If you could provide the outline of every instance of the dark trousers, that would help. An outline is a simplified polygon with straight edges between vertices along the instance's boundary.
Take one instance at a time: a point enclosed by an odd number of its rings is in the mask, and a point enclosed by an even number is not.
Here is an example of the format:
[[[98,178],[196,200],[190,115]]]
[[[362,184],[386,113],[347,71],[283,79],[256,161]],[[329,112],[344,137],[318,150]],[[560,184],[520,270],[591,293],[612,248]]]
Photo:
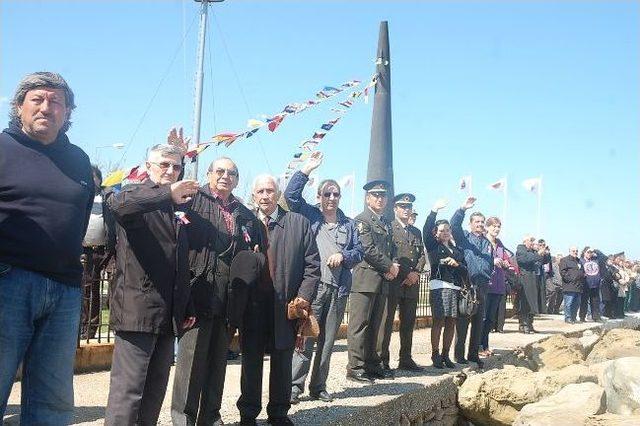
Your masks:
[[[585,321],[588,311],[590,310],[592,319],[595,321],[599,321],[601,319],[600,310],[600,291],[599,287],[594,288],[590,288],[586,285],[583,289],[582,297],[580,303],[579,316],[581,321]]]
[[[106,251],[104,246],[96,247],[84,247],[83,250],[82,301],[80,331],[82,339],[89,339],[94,338],[100,323],[100,314],[101,308],[100,304],[101,298],[100,288],[101,274],[108,261]]]
[[[187,331],[179,340],[179,346],[174,380],[171,410],[173,425],[210,425],[219,420],[225,377],[229,339],[225,320],[219,317],[199,320],[195,327]]]
[[[549,282],[546,288],[546,293],[547,313],[552,314],[559,314],[559,310],[561,305],[563,301],[563,297],[562,288],[559,286],[549,285]]]
[[[347,369],[355,373],[360,372],[364,370],[370,372],[377,372],[381,370],[381,360],[377,352],[377,347],[378,331],[382,325],[385,306],[388,296],[381,293],[368,293],[352,292],[350,295],[348,324],[348,364]]]
[[[383,327],[380,327],[378,334],[377,351],[382,363],[385,368],[389,368],[390,354],[389,347],[395,316],[396,310],[399,306],[400,336],[400,348],[399,359],[400,363],[407,363],[412,361],[411,351],[412,345],[412,339],[416,318],[417,299],[402,297],[398,288],[397,291],[390,291],[383,315],[384,323]]]
[[[112,363],[108,401],[105,416],[105,425],[122,426],[127,425],[153,425],[157,423],[167,386],[171,364],[173,360],[175,337],[170,334],[162,335],[139,332],[125,332],[121,331],[116,333]]]
[[[481,346],[484,350],[488,350],[489,348],[488,340],[490,331],[494,328],[497,322],[500,308],[502,305],[506,295],[501,294],[487,293],[485,319],[481,344]]]
[[[346,296],[338,297],[338,288],[320,282],[315,298],[311,305],[312,310],[318,321],[320,330],[317,342],[317,349],[314,357],[309,386],[310,393],[317,394],[326,390],[326,384],[329,373],[330,361],[337,332],[342,322],[347,300]],[[307,376],[310,369],[314,346],[316,342],[314,338],[305,338],[303,351],[294,351],[292,365],[292,389],[299,393],[303,393]]]
[[[241,395],[237,402],[242,420],[256,419],[261,410],[263,367],[263,359],[267,351],[270,355],[269,394],[269,401],[267,407],[267,413],[270,418],[277,418],[286,417],[290,406],[292,373],[292,362],[293,348],[283,349],[276,349],[274,335],[274,299],[273,291],[255,290],[250,296],[250,300],[246,313],[241,334],[242,365],[241,370]]]
[[[471,323],[471,328],[467,353],[467,358],[472,359],[477,358],[481,342],[485,318],[486,308],[487,285],[475,286],[477,292],[478,306],[476,314],[470,317],[462,316],[458,317],[456,323],[456,337],[454,355],[456,359],[461,359],[465,358],[465,343],[469,326]]]
[[[506,294],[505,297],[503,297],[501,302],[498,307],[498,313],[496,321],[494,328],[495,331],[502,332],[504,329],[504,327],[506,319]]]

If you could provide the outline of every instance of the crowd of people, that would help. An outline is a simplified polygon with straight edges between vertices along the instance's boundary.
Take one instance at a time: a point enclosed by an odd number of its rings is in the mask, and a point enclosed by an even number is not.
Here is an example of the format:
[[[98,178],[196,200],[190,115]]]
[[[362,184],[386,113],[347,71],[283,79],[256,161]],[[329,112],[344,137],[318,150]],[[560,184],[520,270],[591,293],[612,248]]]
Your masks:
[[[390,183],[378,179],[364,185],[366,208],[353,219],[340,210],[341,186],[330,178],[319,183],[314,201],[302,197],[311,173],[323,163],[322,153],[315,151],[289,181],[282,195],[275,177],[263,174],[254,179],[250,207],[233,194],[241,175],[233,160],[223,156],[210,163],[205,184],[184,178],[184,148],[175,142],[150,147],[145,165],[149,178],[116,191],[102,191],[100,170],[66,136],[74,103],[73,93],[61,75],[44,72],[27,75],[18,86],[11,104],[10,126],[0,136],[0,415],[4,415],[18,367],[22,363],[22,424],[70,424],[73,416],[73,365],[78,334],[90,338],[99,324],[99,300],[95,288],[105,264],[115,255],[116,273],[109,290],[110,328],[116,333],[105,422],[109,425],[156,424],[167,388],[176,335],[179,343],[171,405],[172,422],[177,425],[222,424],[220,413],[230,339],[239,334],[242,355],[241,395],[237,402],[242,424],[254,425],[262,407],[263,358],[269,353],[268,421],[275,425],[292,424],[287,412],[308,389],[309,398],[329,402],[335,398],[327,387],[334,344],[349,299],[346,378],[362,385],[395,378],[389,340],[398,311],[400,342],[397,369],[419,373],[425,369],[411,357],[421,275],[430,270],[429,291],[432,318],[431,337],[433,368],[443,369],[473,362],[482,367],[484,357],[491,356],[490,333],[504,331],[507,295],[512,295],[521,333],[535,333],[534,320],[539,313],[558,314],[563,307],[566,322],[619,318],[640,308],[640,266],[619,254],[607,256],[595,248],[571,248],[567,256],[553,255],[545,241],[527,235],[513,253],[500,239],[501,220],[475,211],[468,215],[468,231],[463,222],[477,200],[469,196],[449,221],[437,216],[448,202],[436,200],[421,231],[416,227],[415,195],[401,192],[390,199]]]

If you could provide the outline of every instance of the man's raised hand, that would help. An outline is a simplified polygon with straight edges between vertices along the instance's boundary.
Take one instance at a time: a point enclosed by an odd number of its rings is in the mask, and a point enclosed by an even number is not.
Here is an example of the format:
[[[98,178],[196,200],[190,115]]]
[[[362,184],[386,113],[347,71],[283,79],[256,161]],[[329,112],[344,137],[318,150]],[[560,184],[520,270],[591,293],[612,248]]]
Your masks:
[[[308,158],[304,164],[301,169],[302,173],[308,176],[316,169],[322,164],[323,156],[322,152],[318,151],[314,151]]]
[[[442,198],[437,200],[436,200],[432,208],[432,211],[437,212],[442,209],[446,207],[448,202],[447,201],[447,200]]]
[[[475,197],[471,196],[469,196],[461,207],[463,210],[467,210],[473,207],[477,199]]]
[[[171,197],[174,203],[178,204],[182,204],[187,202],[191,200],[192,196],[197,192],[199,187],[197,181],[193,180],[183,180],[173,183],[171,186]]]

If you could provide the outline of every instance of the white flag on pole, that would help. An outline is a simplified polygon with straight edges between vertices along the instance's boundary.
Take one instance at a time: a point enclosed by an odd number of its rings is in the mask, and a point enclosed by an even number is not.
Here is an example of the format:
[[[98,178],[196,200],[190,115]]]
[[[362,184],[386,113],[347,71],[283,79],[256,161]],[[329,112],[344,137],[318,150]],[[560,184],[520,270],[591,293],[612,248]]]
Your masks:
[[[506,185],[506,178],[503,178],[493,183],[488,186],[488,189],[493,190],[502,191],[505,189]]]
[[[350,174],[342,177],[338,180],[338,184],[339,184],[341,189],[343,190],[347,188],[351,188],[354,184],[355,177],[354,174]]]
[[[530,178],[523,181],[522,184],[525,189],[530,192],[536,192],[538,191],[540,186],[541,181],[542,180],[538,177],[534,178]]]
[[[466,190],[469,191],[471,186],[472,180],[472,176],[470,175],[468,176],[463,176],[460,181],[459,186],[459,190],[462,191]]]

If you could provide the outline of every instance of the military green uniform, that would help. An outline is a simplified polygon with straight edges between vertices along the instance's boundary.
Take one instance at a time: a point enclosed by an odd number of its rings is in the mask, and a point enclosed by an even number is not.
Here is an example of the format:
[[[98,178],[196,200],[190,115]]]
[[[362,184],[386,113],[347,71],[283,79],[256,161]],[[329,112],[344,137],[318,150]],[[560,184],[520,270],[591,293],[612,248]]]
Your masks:
[[[365,253],[363,261],[354,267],[349,306],[348,335],[348,350],[349,362],[347,367],[348,372],[357,374],[364,372],[376,374],[381,372],[381,361],[376,350],[377,344],[378,331],[381,326],[388,292],[389,282],[384,279],[384,274],[388,272],[393,263],[393,248],[390,225],[386,219],[375,214],[367,207],[364,212],[358,215],[355,219],[359,233],[359,237]]]
[[[400,271],[397,278],[390,285],[388,299],[384,315],[384,326],[380,328],[378,339],[378,353],[385,367],[388,368],[390,356],[389,351],[389,345],[397,306],[399,306],[400,332],[400,341],[401,345],[399,357],[401,366],[412,363],[411,353],[413,329],[415,325],[417,304],[419,293],[419,282],[412,286],[403,286],[402,283],[411,271],[421,273],[425,267],[426,259],[420,230],[412,225],[405,226],[396,218],[391,224],[396,263],[400,264]]]

